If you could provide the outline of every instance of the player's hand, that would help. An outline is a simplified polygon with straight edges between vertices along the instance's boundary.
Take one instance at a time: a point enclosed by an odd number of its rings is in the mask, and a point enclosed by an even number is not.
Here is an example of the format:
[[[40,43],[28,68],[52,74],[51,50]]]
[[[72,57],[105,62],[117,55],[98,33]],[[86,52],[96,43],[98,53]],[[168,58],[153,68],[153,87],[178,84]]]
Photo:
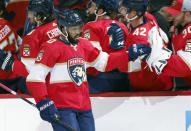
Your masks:
[[[12,70],[13,64],[15,60],[13,56],[12,57],[11,53],[8,53],[4,51],[1,49],[0,50],[0,68],[5,71],[8,72]]]
[[[128,47],[129,56],[129,60],[135,60],[139,57],[142,59],[140,60],[145,60],[151,52],[151,48],[145,44],[133,44],[132,46]]]
[[[56,122],[56,118],[58,117],[59,119],[60,115],[59,117],[59,113],[57,109],[54,105],[54,102],[52,101],[48,98],[44,100],[43,100],[36,104],[36,106],[40,112],[40,115],[42,119],[51,123],[52,122]]]
[[[112,39],[110,43],[110,48],[116,49],[117,50],[125,48],[124,47],[124,36],[122,28],[117,24],[115,23],[111,23],[110,26],[109,31],[108,29],[107,35],[111,36]]]
[[[161,49],[159,48],[156,50],[152,48],[152,52],[151,53],[146,60],[147,63],[151,71],[153,71],[152,68],[153,66],[155,70],[155,71],[158,75],[162,73],[163,69],[167,64],[168,59],[170,59],[172,52],[172,51],[165,47]]]

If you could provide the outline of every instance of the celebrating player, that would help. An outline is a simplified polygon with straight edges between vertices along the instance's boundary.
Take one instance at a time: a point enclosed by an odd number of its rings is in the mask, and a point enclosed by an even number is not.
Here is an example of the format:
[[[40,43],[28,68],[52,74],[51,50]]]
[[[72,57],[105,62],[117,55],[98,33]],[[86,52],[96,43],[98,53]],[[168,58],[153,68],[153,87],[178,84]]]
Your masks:
[[[52,125],[55,131],[65,131],[67,130],[56,122],[55,114],[63,121],[78,131],[95,131],[94,120],[92,113],[90,99],[89,97],[88,84],[86,76],[86,68],[93,67],[100,71],[110,71],[118,67],[122,66],[127,66],[128,57],[128,53],[117,53],[110,56],[106,53],[101,51],[96,48],[86,39],[80,38],[82,31],[82,20],[76,12],[71,10],[68,10],[64,12],[57,12],[58,14],[57,23],[59,28],[62,32],[62,34],[59,38],[50,40],[44,43],[39,53],[35,63],[30,73],[27,78],[27,85],[32,95],[37,102],[37,106],[40,112],[42,119],[50,122]]]
[[[175,0],[170,7],[165,10],[174,16],[174,29],[172,37],[172,40],[176,55],[172,55],[168,61],[166,62],[164,66],[159,66],[163,68],[158,68],[158,74],[162,73],[162,75],[172,76],[177,77],[184,77],[184,79],[191,87],[191,72],[190,68],[191,62],[190,56],[191,58],[191,23],[190,25],[191,19],[191,12],[190,14],[191,8],[191,2],[188,0]],[[153,67],[162,59],[159,59],[152,62]],[[153,53],[154,54],[151,54],[152,57],[156,57],[157,55]]]
[[[149,13],[145,13],[147,9],[148,4],[148,0],[124,0],[122,4],[123,6],[123,10],[122,8],[121,12],[126,20],[129,24],[128,29],[129,27],[130,33],[127,38],[128,38],[128,43],[130,55],[130,60],[137,60],[138,56],[138,54],[141,54],[142,50],[138,50],[137,48],[144,45],[151,46],[152,46],[150,42],[147,42],[148,38],[152,37],[152,33],[153,29],[157,29],[163,37],[167,44],[168,40],[168,38],[167,37],[162,30],[158,27],[156,19],[150,14]],[[172,81],[170,77],[160,77],[154,73],[152,72],[147,68],[145,68],[147,64],[144,60],[143,62],[138,64],[141,66],[140,71],[136,72],[129,73],[129,76],[130,82],[134,90],[138,91],[142,91],[163,90],[167,90],[171,88],[172,88]],[[136,52],[135,54],[131,54],[132,52]]]
[[[108,53],[109,54],[115,52],[127,51],[126,50],[127,44],[125,40],[127,39],[128,31],[127,27],[124,24],[112,19],[116,16],[118,8],[117,4],[117,0],[93,0],[89,5],[88,12],[90,18],[92,13],[93,15],[94,13],[97,19],[96,21],[88,22],[84,27],[82,37],[85,38],[90,41],[92,45],[98,49]],[[90,93],[98,93],[110,91],[127,91],[129,86],[128,75],[127,73],[123,73],[116,70],[109,72],[100,72],[98,71],[94,68],[88,68],[87,71],[87,77],[90,88]]]

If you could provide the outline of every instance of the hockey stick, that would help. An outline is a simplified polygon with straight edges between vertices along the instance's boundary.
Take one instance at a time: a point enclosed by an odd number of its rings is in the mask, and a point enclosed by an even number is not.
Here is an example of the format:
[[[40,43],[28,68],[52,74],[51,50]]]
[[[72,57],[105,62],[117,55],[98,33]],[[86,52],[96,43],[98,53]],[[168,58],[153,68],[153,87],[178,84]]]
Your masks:
[[[37,108],[35,104],[23,97],[17,93],[6,86],[1,83],[0,82],[0,87],[1,87],[12,94],[15,95],[23,100],[32,106],[36,108]],[[72,127],[59,119],[57,115],[55,113],[56,120],[59,124],[71,131],[78,131]]]

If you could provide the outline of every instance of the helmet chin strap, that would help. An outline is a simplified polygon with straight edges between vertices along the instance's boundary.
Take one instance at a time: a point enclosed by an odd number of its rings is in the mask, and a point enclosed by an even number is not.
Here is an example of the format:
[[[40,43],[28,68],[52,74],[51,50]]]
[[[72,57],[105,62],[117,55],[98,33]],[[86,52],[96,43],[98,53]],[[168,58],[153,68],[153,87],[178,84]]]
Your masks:
[[[35,18],[34,18],[37,24],[37,28],[38,27],[41,25],[39,19],[38,21],[36,16]]]
[[[64,29],[66,33],[66,35],[61,31],[60,30],[61,33],[64,37],[67,42],[69,42],[68,37],[68,33],[66,27],[64,27]]]
[[[137,15],[132,18],[128,18],[128,14],[126,14],[127,23],[128,22],[134,20],[138,17]]]
[[[38,19],[37,21],[37,17],[34,18],[37,24],[37,28],[38,27],[42,24],[41,23]],[[43,22],[46,18],[45,16],[43,19]]]
[[[95,22],[96,20],[97,22],[98,17],[105,15],[107,12],[103,12],[102,14],[97,14],[97,10],[95,10],[94,13],[96,16]]]

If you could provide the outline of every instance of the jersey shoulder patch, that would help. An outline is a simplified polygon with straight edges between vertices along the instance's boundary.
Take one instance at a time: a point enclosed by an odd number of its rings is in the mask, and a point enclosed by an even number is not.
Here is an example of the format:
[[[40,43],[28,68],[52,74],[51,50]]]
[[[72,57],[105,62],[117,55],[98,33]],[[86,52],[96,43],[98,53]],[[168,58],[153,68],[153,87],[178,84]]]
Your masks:
[[[191,39],[190,39],[186,41],[185,50],[185,51],[190,52],[191,52]]]

